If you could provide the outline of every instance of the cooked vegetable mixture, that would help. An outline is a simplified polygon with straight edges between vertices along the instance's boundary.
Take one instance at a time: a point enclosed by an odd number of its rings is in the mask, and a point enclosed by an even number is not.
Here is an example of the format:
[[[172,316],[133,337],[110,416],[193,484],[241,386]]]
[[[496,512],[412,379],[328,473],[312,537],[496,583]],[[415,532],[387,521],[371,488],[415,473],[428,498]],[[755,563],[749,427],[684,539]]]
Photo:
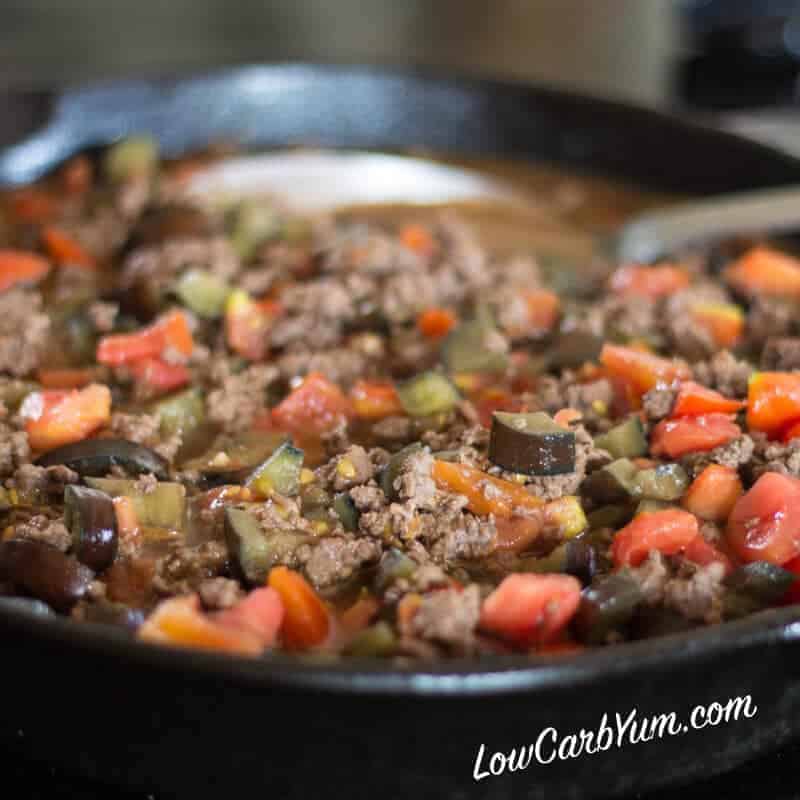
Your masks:
[[[607,263],[600,254],[573,263],[486,248],[452,209],[420,209],[378,219],[361,209],[307,219],[290,214],[272,200],[193,197],[186,192],[187,179],[223,152],[165,162],[146,138],[130,138],[99,154],[78,156],[40,184],[5,192],[0,202],[0,606],[118,627],[147,642],[255,655],[276,650],[408,660],[508,653],[564,653],[708,625],[800,599],[800,260],[759,241],[738,241],[652,265]]]

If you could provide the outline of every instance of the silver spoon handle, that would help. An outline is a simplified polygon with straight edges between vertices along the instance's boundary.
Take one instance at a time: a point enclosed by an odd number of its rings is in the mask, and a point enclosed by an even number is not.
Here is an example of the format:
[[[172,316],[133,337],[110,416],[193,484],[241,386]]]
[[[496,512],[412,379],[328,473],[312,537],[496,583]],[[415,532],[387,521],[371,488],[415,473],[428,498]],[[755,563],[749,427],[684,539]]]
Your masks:
[[[685,203],[640,215],[635,221],[623,227],[616,237],[616,253],[619,260],[648,262],[689,245],[733,235],[749,235],[763,233],[783,233],[800,230],[800,187],[760,190]]]

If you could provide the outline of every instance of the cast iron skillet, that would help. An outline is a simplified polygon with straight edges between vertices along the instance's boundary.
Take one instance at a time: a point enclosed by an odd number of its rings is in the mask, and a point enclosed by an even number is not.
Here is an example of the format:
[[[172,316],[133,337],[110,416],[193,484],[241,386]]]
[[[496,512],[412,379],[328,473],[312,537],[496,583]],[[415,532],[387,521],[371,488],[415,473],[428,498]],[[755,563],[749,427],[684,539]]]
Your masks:
[[[625,645],[576,657],[534,661],[518,658],[433,664],[406,671],[376,663],[314,664],[278,658],[253,661],[145,647],[107,630],[0,613],[0,739],[32,756],[102,781],[164,797],[375,798],[586,798],[621,794],[720,773],[800,732],[800,617],[791,607],[695,633]],[[65,94],[57,104],[50,123],[30,138],[0,154],[0,183],[13,184],[34,178],[79,149],[145,129],[158,137],[167,153],[178,153],[223,137],[260,147],[297,143],[379,148],[425,147],[452,152],[538,158],[634,180],[653,188],[700,194],[800,182],[800,162],[753,143],[641,109],[515,85],[478,81],[437,79],[413,73],[312,66],[264,66],[174,82],[119,84]],[[750,695],[749,716],[682,732],[695,707]],[[519,751],[539,740],[542,746],[526,768],[476,780],[474,775],[490,771],[492,753]],[[632,714],[638,725],[658,714],[675,714],[674,736],[658,736],[658,719],[643,730],[648,742],[616,737],[616,714],[624,721]],[[600,730],[611,729],[594,742],[606,748],[562,760],[553,754],[558,743],[568,757],[573,734]]]

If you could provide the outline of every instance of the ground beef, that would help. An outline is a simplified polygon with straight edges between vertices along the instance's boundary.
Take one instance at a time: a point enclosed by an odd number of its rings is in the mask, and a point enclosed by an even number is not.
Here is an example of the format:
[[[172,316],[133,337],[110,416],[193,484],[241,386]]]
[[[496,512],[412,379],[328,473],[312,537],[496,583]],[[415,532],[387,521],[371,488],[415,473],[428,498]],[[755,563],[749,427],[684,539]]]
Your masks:
[[[113,330],[114,325],[120,306],[116,303],[97,301],[90,304],[87,310],[87,315],[96,331],[103,333],[107,333]]]
[[[373,360],[372,364],[364,353],[351,348],[340,347],[325,350],[290,352],[279,357],[275,363],[283,379],[288,381],[294,378],[303,376],[311,372],[319,372],[331,381],[346,388],[353,384],[358,379],[369,375],[377,365]]]
[[[253,365],[237,373],[232,373],[227,362],[221,362],[219,368],[222,372],[218,386],[207,394],[207,410],[210,421],[219,424],[226,433],[238,433],[250,428],[256,415],[266,407],[266,394],[268,386],[277,378],[278,370],[272,365]]]
[[[657,605],[662,602],[666,585],[671,576],[671,572],[662,554],[654,549],[640,566],[630,569],[630,574],[639,585],[646,605]]]
[[[761,369],[776,371],[800,370],[800,338],[792,337],[774,337],[767,340],[761,355],[760,363]]]
[[[708,624],[720,622],[722,617],[722,602],[724,591],[723,580],[725,573],[725,566],[717,561],[706,566],[697,568],[693,565],[686,565],[690,575],[680,574],[668,581],[664,588],[664,605],[677,611],[690,620],[702,621]]]
[[[121,412],[114,412],[111,417],[110,430],[116,436],[149,447],[168,461],[172,461],[182,444],[182,435],[178,432],[165,438],[160,434],[160,422],[156,415],[143,413],[139,414],[132,414]]]
[[[613,387],[606,378],[588,383],[575,383],[565,387],[565,407],[577,409],[584,415],[584,421],[597,416],[604,416],[612,404],[614,397]]]
[[[336,491],[342,491],[367,482],[372,478],[375,472],[375,468],[366,450],[358,445],[352,445],[331,463],[329,479]]]
[[[72,537],[62,520],[55,520],[41,514],[33,516],[25,522],[16,523],[14,530],[14,538],[38,541],[52,546],[65,553],[72,546]]]
[[[770,338],[777,337],[785,337],[791,334],[794,328],[797,313],[795,304],[778,298],[755,297],[753,301],[747,316],[746,332],[748,343],[751,349],[757,351],[761,349]]]
[[[576,321],[575,328],[580,330],[589,332],[602,338],[619,337],[624,339],[644,337],[652,333],[656,326],[656,304],[642,297],[607,296],[599,299],[586,309],[584,317]]]
[[[727,349],[718,352],[709,360],[695,364],[693,368],[695,379],[700,383],[711,387],[730,397],[745,397],[747,393],[748,380],[755,368],[748,362],[736,359]]]
[[[62,497],[66,485],[77,483],[80,479],[80,475],[63,465],[58,465],[47,467],[43,467],[32,464],[22,464],[14,473],[8,484],[23,493],[40,492],[55,497]]]
[[[376,562],[380,557],[382,551],[379,543],[367,538],[353,539],[335,536],[322,538],[312,549],[311,553],[304,565],[304,571],[311,582],[318,588],[324,588],[348,579],[358,570],[368,564]]]
[[[444,564],[451,564],[459,561],[480,559],[485,557],[495,550],[497,536],[494,518],[481,518],[467,513],[463,513],[447,524],[443,537],[434,546],[431,551],[432,557]]]
[[[753,457],[755,450],[753,439],[748,434],[744,434],[737,439],[707,452],[700,452],[691,454],[682,459],[682,464],[696,477],[708,464],[717,464],[738,469],[750,463]]]
[[[38,367],[50,341],[51,324],[49,316],[41,311],[42,305],[42,297],[38,292],[19,289],[12,289],[0,295],[0,371],[16,376],[25,376]]]
[[[479,587],[473,584],[462,590],[452,589],[433,591],[423,596],[418,608],[409,621],[407,634],[446,645],[456,648],[459,652],[468,652],[474,648],[474,637],[480,614],[481,599]]]
[[[356,506],[359,511],[375,511],[381,509],[387,504],[387,500],[382,490],[374,485],[366,485],[364,486],[356,486],[349,491],[349,495],[353,500]]]
[[[439,493],[431,474],[434,460],[432,454],[426,447],[407,457],[394,484],[394,488],[399,499],[406,502],[413,509],[436,510]]]
[[[146,473],[139,476],[136,480],[134,486],[135,490],[145,495],[153,493],[157,489],[158,481],[154,475],[150,473]]]
[[[785,444],[778,442],[771,442],[762,434],[753,433],[752,438],[755,445],[755,451],[752,461],[753,473],[755,478],[766,472],[773,472],[800,477],[800,439],[796,438]]]
[[[669,415],[676,398],[677,392],[675,388],[663,384],[659,384],[644,394],[643,399],[643,408],[648,419],[654,422],[661,420]]]
[[[228,566],[228,554],[226,546],[222,542],[211,541],[198,546],[182,546],[172,553],[159,559],[156,563],[153,586],[159,593],[167,595],[187,594],[193,592],[207,579],[219,576]]]
[[[727,298],[724,291],[714,285],[710,290],[704,287],[687,289],[676,293],[669,297],[664,304],[662,315],[662,325],[668,345],[673,353],[682,357],[691,362],[699,361],[712,355],[718,349],[715,340],[706,327],[697,323],[688,311],[697,302],[725,302]]]
[[[223,610],[232,607],[244,597],[244,592],[237,581],[223,577],[216,577],[204,580],[199,583],[197,590],[204,607],[209,610]]]
[[[0,479],[8,477],[23,464],[28,463],[31,453],[26,432],[16,430],[0,422]]]

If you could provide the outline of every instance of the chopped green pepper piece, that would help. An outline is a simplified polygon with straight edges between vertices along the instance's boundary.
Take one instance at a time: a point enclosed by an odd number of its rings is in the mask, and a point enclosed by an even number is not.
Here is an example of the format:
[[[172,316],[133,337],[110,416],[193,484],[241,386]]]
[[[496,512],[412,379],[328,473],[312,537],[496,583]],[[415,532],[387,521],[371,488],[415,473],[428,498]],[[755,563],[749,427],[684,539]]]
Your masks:
[[[230,286],[215,275],[206,270],[196,269],[190,269],[183,274],[175,286],[175,292],[183,304],[199,316],[208,319],[214,319],[221,316],[227,299],[231,291]]]
[[[202,425],[205,423],[205,406],[202,394],[196,389],[189,389],[176,394],[170,395],[151,404],[150,411],[157,416],[160,426],[160,433],[167,437],[180,433],[187,438]]]
[[[158,164],[159,155],[157,142],[151,136],[132,136],[118,142],[110,147],[105,154],[103,167],[106,175],[112,182],[119,183],[138,177],[146,177],[154,174]]]
[[[457,390],[449,380],[441,373],[430,371],[418,375],[397,387],[397,392],[401,403],[405,411],[410,415],[416,417],[423,417],[451,410],[460,401],[460,396]]]

